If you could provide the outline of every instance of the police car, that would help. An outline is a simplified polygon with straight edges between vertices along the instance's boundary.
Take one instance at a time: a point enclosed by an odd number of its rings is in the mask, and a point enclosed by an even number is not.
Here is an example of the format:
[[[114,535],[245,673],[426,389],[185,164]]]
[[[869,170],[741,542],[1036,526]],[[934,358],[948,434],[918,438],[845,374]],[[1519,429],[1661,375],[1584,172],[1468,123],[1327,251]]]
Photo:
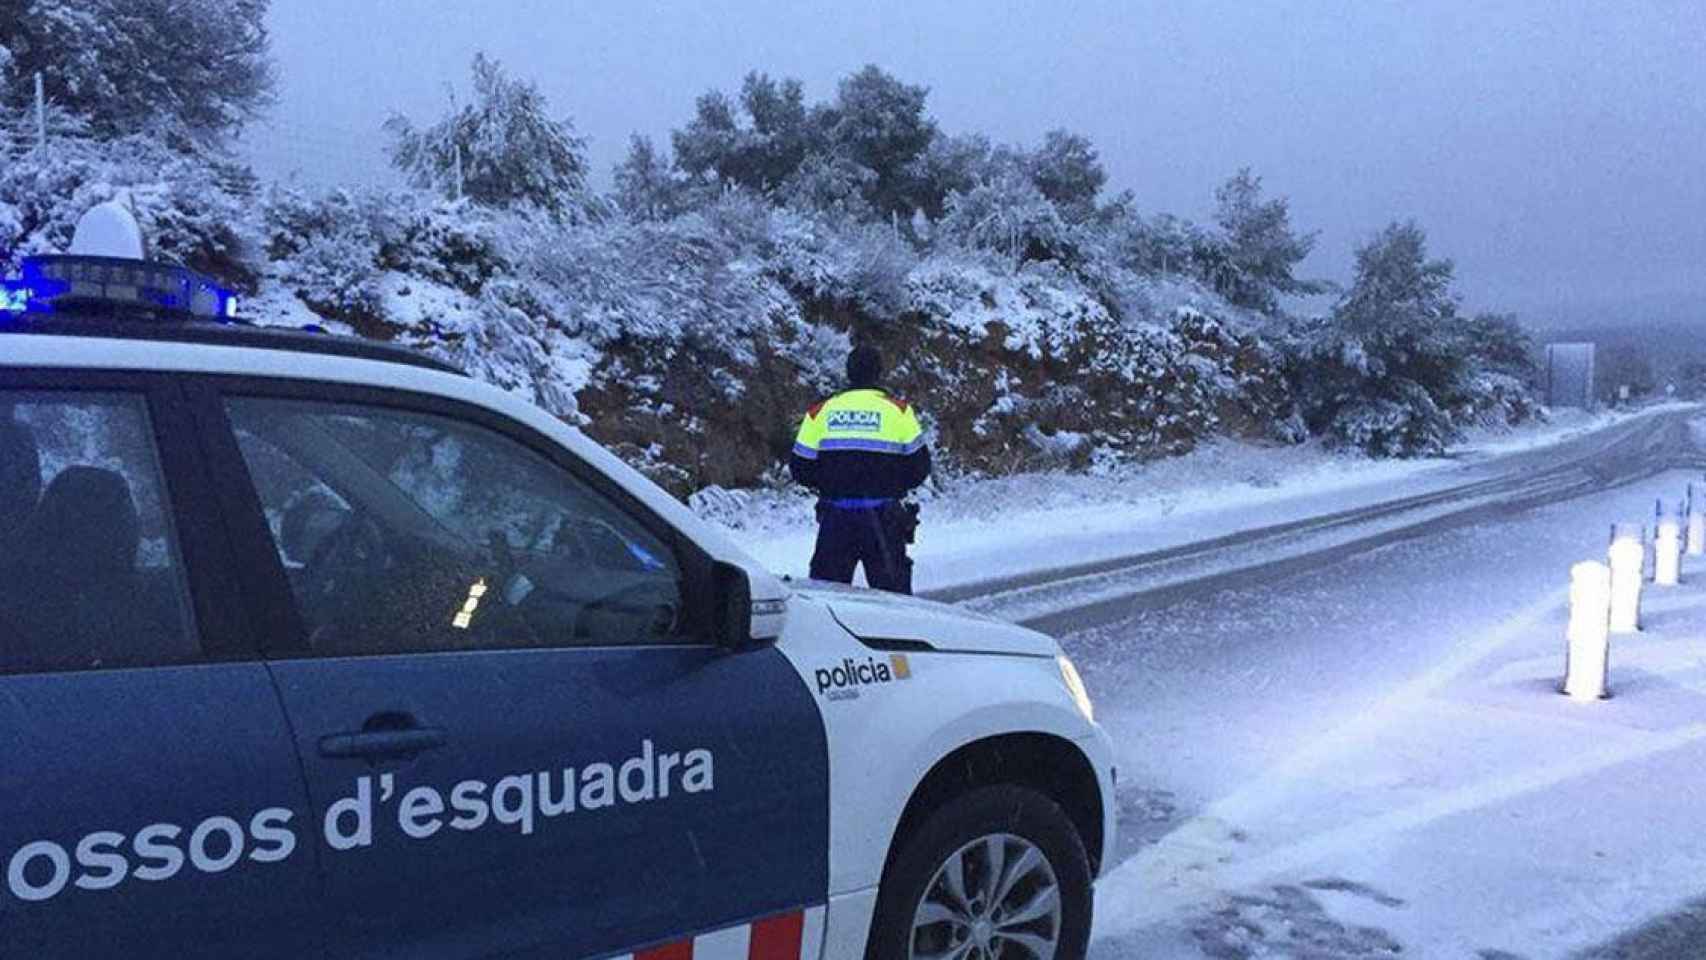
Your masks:
[[[1085,953],[1093,880],[1113,848],[1112,752],[1075,670],[1050,638],[937,603],[776,578],[659,489],[560,420],[433,359],[371,342],[233,323],[234,298],[189,270],[145,262],[120,228],[116,247],[26,260],[0,311],[0,954],[22,957],[167,957],[942,958],[1070,960]],[[126,218],[111,208],[90,212],[81,236]]]

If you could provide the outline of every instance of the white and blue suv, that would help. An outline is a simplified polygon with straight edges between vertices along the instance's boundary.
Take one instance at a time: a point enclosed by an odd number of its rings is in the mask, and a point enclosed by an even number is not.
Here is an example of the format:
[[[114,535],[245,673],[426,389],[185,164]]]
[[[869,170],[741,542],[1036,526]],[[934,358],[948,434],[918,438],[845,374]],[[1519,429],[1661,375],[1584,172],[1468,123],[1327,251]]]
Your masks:
[[[229,296],[190,272],[116,257],[37,257],[8,286],[0,321],[0,954],[23,957],[551,957],[1067,960],[1084,956],[1093,879],[1113,848],[1112,753],[1073,668],[1048,637],[925,601],[775,578],[666,494],[557,418],[421,355],[340,337],[232,324]]]

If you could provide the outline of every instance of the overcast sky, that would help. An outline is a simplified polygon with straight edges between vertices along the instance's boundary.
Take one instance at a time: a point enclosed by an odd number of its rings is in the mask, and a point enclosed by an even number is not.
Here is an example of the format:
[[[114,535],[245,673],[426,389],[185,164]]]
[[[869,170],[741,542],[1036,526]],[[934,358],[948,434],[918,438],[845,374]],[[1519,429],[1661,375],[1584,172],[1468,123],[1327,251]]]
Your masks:
[[[636,130],[665,143],[707,87],[734,90],[750,68],[800,78],[811,101],[832,96],[836,80],[870,61],[931,91],[929,107],[943,129],[1032,144],[1054,126],[1083,132],[1097,144],[1114,189],[1132,189],[1144,210],[1206,219],[1216,184],[1246,164],[1291,201],[1294,224],[1321,232],[1307,273],[1345,280],[1354,248],[1390,219],[1414,217],[1427,228],[1434,254],[1453,257],[1469,309],[1512,309],[1534,323],[1706,319],[1706,0],[1445,0],[1319,2],[1091,0],[878,0],[649,3],[644,0],[273,0],[271,19],[281,84],[272,129],[254,134],[257,165],[271,175],[298,169],[308,181],[375,175],[379,124],[391,109],[428,121],[445,106],[447,83],[466,91],[469,60],[481,49],[535,82],[586,138],[600,185]]]

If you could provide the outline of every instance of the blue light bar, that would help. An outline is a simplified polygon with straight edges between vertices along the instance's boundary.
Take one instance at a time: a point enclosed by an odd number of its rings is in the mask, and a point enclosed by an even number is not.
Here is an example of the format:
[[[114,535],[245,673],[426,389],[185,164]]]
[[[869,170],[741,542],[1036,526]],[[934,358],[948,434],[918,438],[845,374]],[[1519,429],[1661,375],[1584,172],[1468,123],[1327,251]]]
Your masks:
[[[0,284],[0,311],[15,313],[50,312],[66,306],[91,304],[135,308],[222,321],[236,318],[237,296],[199,273],[180,266],[121,258],[73,255],[48,255],[23,258],[20,279]]]

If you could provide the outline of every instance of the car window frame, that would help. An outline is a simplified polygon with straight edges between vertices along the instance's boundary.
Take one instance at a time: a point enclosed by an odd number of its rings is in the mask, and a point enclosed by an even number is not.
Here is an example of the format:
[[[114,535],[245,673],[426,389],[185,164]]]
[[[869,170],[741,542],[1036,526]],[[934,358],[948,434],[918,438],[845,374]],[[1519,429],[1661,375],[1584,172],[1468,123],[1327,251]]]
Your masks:
[[[500,412],[471,401],[400,387],[237,374],[199,374],[185,381],[186,397],[204,438],[209,467],[216,475],[234,478],[221,486],[218,499],[237,555],[252,559],[241,564],[259,628],[258,641],[262,655],[269,659],[326,658],[310,648],[306,629],[255,484],[226,409],[227,399],[256,399],[362,407],[446,418],[506,437],[584,484],[669,548],[681,574],[682,626],[674,637],[647,644],[589,644],[480,646],[458,651],[408,650],[336,655],[366,658],[519,651],[714,647],[714,560],[699,544],[612,478],[543,433]]]
[[[224,518],[204,508],[216,491],[196,426],[178,378],[163,372],[90,368],[0,367],[0,397],[17,392],[54,395],[98,394],[134,396],[142,401],[160,474],[162,504],[188,609],[186,626],[200,654],[193,659],[168,663],[127,665],[65,671],[9,671],[0,666],[0,676],[74,675],[99,670],[126,671],[176,669],[208,664],[259,661],[261,653],[235,577],[235,554]]]

